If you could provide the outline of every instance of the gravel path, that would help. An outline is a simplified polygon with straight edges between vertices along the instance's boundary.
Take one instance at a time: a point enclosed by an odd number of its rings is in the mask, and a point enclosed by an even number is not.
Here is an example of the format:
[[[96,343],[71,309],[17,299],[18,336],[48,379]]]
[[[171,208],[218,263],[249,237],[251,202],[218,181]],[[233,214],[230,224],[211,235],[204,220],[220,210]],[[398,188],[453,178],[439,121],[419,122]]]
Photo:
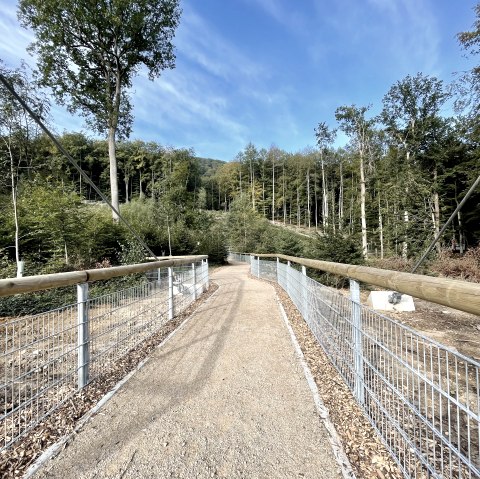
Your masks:
[[[211,477],[234,478],[341,478],[341,473],[332,453],[325,429],[319,417],[302,369],[280,315],[273,286],[248,278],[248,266],[243,264],[219,268],[211,277],[220,286],[215,294],[194,313],[187,324],[164,346],[156,350],[143,368],[133,376],[96,416],[92,418],[66,449],[42,468],[35,478],[206,478]]]

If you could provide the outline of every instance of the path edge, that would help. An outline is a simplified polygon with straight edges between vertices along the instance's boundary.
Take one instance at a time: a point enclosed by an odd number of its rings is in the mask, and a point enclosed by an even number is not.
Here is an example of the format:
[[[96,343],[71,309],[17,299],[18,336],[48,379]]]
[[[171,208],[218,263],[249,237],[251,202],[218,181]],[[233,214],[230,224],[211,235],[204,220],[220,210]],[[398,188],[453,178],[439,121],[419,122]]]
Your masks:
[[[340,438],[330,417],[328,409],[323,402],[321,398],[315,381],[293,329],[290,324],[289,320],[277,293],[276,296],[276,301],[284,323],[288,331],[298,359],[302,367],[307,382],[312,394],[317,411],[327,432],[328,439],[332,449],[333,454],[344,478],[347,479],[356,479],[356,477],[349,460],[345,452]]]
[[[123,378],[108,392],[99,400],[97,404],[80,418],[73,430],[69,433],[63,436],[55,443],[47,448],[34,462],[27,470],[23,476],[23,479],[29,479],[48,461],[58,455],[68,442],[70,442],[99,410],[106,405],[109,401],[121,388],[127,382],[139,371],[140,371],[151,358],[153,353],[157,350],[161,348],[171,340],[177,332],[181,331],[195,315],[199,308],[198,308],[183,320],[181,324],[167,335],[164,340],[155,347],[146,358],[141,361],[138,365]],[[218,287],[201,305],[208,303],[212,297],[216,295],[219,289]]]

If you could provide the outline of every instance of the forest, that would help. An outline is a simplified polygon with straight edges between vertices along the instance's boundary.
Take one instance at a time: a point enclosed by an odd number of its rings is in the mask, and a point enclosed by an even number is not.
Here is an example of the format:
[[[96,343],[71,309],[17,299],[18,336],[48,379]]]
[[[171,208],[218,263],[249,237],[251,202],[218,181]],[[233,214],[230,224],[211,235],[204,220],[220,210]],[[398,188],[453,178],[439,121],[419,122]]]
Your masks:
[[[312,125],[312,145],[298,152],[287,152],[273,145],[267,148],[248,143],[231,162],[197,157],[193,149],[167,147],[154,142],[128,139],[131,103],[113,105],[108,118],[99,113],[95,102],[106,101],[85,89],[83,100],[72,95],[72,85],[64,78],[59,88],[49,95],[40,86],[49,86],[45,75],[52,72],[53,64],[43,65],[43,83],[33,79],[27,65],[13,70],[0,63],[1,73],[38,116],[48,122],[51,102],[70,95],[73,110],[89,108],[93,136],[80,132],[64,132],[58,140],[91,179],[104,192],[110,191],[112,202],[156,255],[209,254],[212,262],[224,262],[229,249],[246,252],[275,252],[345,262],[379,261],[390,258],[402,258],[406,264],[421,255],[478,177],[480,131],[478,127],[479,71],[473,69],[447,85],[436,77],[418,73],[396,81],[385,94],[375,116],[373,106],[342,105],[335,110],[336,125],[329,125],[320,118],[317,125]],[[146,253],[98,196],[33,120],[2,85],[0,89],[0,163],[4,173],[0,179],[0,277],[28,275],[143,261]],[[462,255],[475,250],[480,239],[479,191],[474,191],[437,246],[436,254]],[[476,54],[480,37],[480,9],[478,5],[476,30],[458,34],[459,43],[471,56]],[[47,49],[44,30],[38,30],[37,52],[45,58],[52,52]],[[340,133],[349,140],[344,147],[335,147],[335,139]],[[22,17],[35,28],[30,10],[25,10]],[[108,94],[120,102],[121,92]],[[173,11],[171,29],[178,23]],[[61,81],[52,74],[49,82]],[[174,67],[166,62],[162,68]]]

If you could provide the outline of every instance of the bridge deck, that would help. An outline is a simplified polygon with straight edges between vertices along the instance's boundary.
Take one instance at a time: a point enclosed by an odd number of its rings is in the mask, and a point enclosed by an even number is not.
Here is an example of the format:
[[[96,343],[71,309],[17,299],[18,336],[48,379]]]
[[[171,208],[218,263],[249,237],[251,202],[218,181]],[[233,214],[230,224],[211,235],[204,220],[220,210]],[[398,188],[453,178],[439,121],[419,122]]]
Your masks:
[[[273,286],[249,278],[247,266],[242,264],[219,268],[211,277],[220,286],[214,295],[197,310],[186,325],[165,345],[154,352],[151,359],[120,390],[88,423],[68,447],[41,469],[35,477],[62,478],[200,478],[213,477],[236,478],[337,478],[341,477],[327,438],[327,434],[316,411],[313,399],[276,302]]]

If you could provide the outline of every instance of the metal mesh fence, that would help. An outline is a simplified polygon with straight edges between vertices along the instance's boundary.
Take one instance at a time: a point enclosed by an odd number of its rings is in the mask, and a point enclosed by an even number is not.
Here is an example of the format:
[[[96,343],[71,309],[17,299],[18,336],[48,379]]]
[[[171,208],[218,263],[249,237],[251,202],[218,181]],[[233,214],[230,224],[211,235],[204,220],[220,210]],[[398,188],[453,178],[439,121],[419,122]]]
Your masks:
[[[0,403],[3,407],[0,423],[0,450],[4,450],[39,423],[73,396],[80,386],[106,373],[116,361],[157,331],[172,317],[186,309],[208,286],[208,265],[206,261],[187,265],[155,270],[136,276],[136,285],[93,298],[88,298],[88,285],[79,285],[79,299],[78,303],[33,316],[14,319],[0,318]],[[169,288],[169,269],[171,269],[171,288]]]
[[[288,294],[300,312],[318,341],[351,390],[360,405],[399,465],[406,477],[423,478],[480,478],[480,366],[478,362],[424,336],[416,331],[370,309],[332,289],[320,284],[292,266],[279,262],[259,260],[257,256],[250,260],[252,274],[261,278],[277,281]],[[359,285],[353,282],[354,289]]]

